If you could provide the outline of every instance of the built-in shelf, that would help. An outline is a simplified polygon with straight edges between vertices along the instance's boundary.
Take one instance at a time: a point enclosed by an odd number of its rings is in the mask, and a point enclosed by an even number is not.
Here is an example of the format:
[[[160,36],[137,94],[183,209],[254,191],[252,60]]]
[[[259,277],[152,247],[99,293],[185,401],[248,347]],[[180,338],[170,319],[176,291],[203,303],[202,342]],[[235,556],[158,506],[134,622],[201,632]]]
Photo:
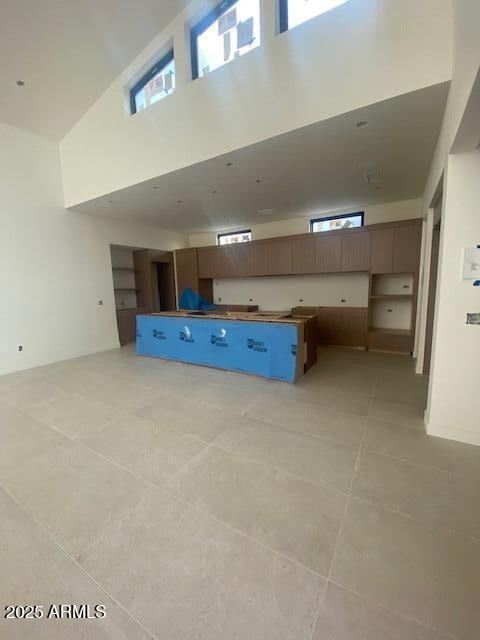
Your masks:
[[[413,296],[411,295],[413,294],[381,294],[377,295],[372,295],[370,296],[370,300],[397,300],[402,299],[411,300]]]
[[[411,329],[398,329],[388,328],[372,327],[369,329],[369,333],[383,334],[386,335],[409,336],[413,335]]]

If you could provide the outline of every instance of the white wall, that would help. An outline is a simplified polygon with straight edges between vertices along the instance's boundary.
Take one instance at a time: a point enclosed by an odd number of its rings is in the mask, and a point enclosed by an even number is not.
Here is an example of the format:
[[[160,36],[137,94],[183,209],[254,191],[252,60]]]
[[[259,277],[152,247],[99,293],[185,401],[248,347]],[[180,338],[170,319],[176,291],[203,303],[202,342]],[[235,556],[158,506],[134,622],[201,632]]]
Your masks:
[[[425,210],[430,206],[445,167],[448,155],[451,151],[456,136],[480,65],[480,39],[479,35],[480,15],[480,2],[476,0],[453,0],[453,57],[452,78],[442,126],[425,191],[424,198]]]
[[[426,218],[425,233],[426,244],[424,253],[423,286],[420,292],[418,331],[418,358],[416,368],[418,374],[423,370],[426,316],[427,318],[429,270],[433,217],[432,206],[441,186],[441,179],[447,165],[448,157],[458,133],[473,86],[480,67],[480,38],[478,32],[480,21],[480,2],[476,0],[453,0],[453,59],[452,78],[441,130],[427,181],[423,199],[422,214]]]
[[[466,312],[480,312],[480,289],[473,286],[473,280],[462,280],[463,248],[480,245],[480,217],[479,213],[480,193],[480,149],[470,153],[450,156],[445,177],[440,247],[439,281],[437,291],[431,373],[426,421],[427,432],[431,434],[480,445],[480,398],[479,387],[480,355],[480,325],[466,325]]]
[[[310,219],[319,217],[356,211],[364,211],[365,215],[364,221],[365,225],[409,219],[422,217],[422,199],[411,199],[402,201],[392,202],[365,207],[360,204],[351,210],[329,211],[318,212],[314,215],[264,223],[251,226],[253,240],[289,235],[308,233],[310,229]],[[188,240],[190,247],[196,247],[213,245],[217,243],[217,234],[232,229],[218,229],[210,232],[190,234]]]
[[[313,123],[399,95],[451,79],[451,0],[353,0],[286,33],[275,35],[275,1],[261,0],[262,20],[262,43],[260,47],[197,81],[189,80],[188,28],[204,14],[209,4],[203,0],[194,0],[142,53],[106,91],[60,144],[66,204],[70,206]],[[129,88],[173,42],[175,47],[177,89],[172,95],[132,117],[128,115],[126,96]]]
[[[325,306],[366,307],[368,303],[368,295],[369,279],[367,274],[327,274],[323,275],[263,277],[213,280],[214,302],[222,304],[257,304],[261,310],[290,310],[294,306]]]
[[[178,234],[69,212],[64,209],[58,145],[0,122],[0,211],[0,374],[118,346],[110,252],[110,243],[164,249],[184,247],[184,237]],[[17,345],[23,345],[23,352],[17,352]]]

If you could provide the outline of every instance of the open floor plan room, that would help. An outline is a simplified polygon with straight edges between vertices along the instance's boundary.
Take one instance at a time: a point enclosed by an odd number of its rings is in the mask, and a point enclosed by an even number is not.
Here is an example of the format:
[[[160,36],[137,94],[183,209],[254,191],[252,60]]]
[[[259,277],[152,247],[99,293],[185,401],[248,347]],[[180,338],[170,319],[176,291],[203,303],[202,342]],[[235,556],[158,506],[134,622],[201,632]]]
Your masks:
[[[0,640],[478,640],[480,625],[480,397],[477,386],[480,357],[480,2],[467,0],[142,0],[135,1],[21,0],[2,4],[0,31],[0,540]]]

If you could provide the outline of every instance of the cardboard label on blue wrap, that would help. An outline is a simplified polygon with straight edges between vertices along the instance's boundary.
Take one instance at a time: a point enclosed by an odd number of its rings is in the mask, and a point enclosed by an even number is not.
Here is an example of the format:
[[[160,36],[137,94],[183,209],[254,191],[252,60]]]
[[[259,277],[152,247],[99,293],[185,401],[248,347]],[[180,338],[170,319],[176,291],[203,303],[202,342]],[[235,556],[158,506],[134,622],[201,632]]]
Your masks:
[[[247,373],[294,383],[296,372],[297,335],[297,325],[286,323],[282,324],[248,321],[224,321],[220,319],[189,318],[158,316],[137,316],[137,354],[170,359]]]

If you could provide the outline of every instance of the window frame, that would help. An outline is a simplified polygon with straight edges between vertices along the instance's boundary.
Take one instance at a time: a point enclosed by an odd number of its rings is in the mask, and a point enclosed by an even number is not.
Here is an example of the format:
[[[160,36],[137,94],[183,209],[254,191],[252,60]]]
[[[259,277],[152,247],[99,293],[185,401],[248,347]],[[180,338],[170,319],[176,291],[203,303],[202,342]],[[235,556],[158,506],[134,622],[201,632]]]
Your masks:
[[[290,28],[289,26],[288,7],[288,0],[278,0],[279,3],[278,7],[278,11],[279,11],[278,15],[279,23],[278,21],[279,33],[287,32]],[[300,26],[299,24],[294,26]],[[317,15],[322,15],[321,13]]]
[[[242,229],[237,231],[223,232],[217,234],[217,246],[230,246],[234,244],[242,244],[246,242],[252,242],[252,232],[251,227],[247,229]],[[220,238],[223,237],[232,236],[236,235],[247,234],[248,232],[250,235],[250,239],[242,242],[236,243],[230,243],[220,244]]]
[[[198,38],[223,14],[240,0],[221,0],[207,15],[191,28],[190,33],[191,62],[192,80],[196,80],[200,78],[198,64]]]
[[[315,218],[310,219],[310,233],[325,233],[325,231],[313,231],[313,225],[318,222],[323,222],[331,220],[335,220],[348,218],[355,217],[359,216],[361,219],[361,223],[360,227],[352,227],[355,228],[360,228],[364,226],[365,211],[358,211],[344,214],[340,214],[327,216]]]
[[[280,33],[287,32],[289,28],[288,19],[288,0],[279,0],[279,29]]]
[[[130,90],[130,105],[131,115],[138,113],[136,106],[135,99],[136,94],[142,89],[171,62],[175,60],[174,51],[174,46],[169,51],[158,60],[135,84]]]

